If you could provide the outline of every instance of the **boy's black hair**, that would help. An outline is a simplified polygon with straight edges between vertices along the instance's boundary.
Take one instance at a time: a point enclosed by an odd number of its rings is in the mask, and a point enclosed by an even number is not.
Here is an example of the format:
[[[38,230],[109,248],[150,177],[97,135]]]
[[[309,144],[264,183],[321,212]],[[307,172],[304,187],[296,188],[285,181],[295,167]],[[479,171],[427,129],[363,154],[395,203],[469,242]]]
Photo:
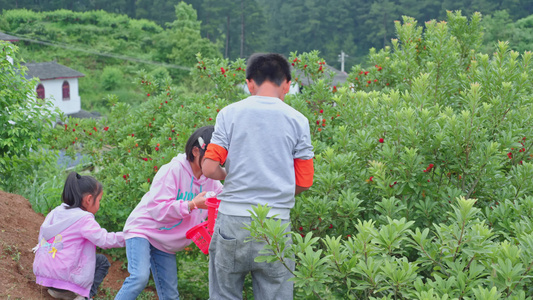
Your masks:
[[[102,184],[91,176],[82,176],[75,172],[71,172],[67,177],[62,195],[62,201],[68,205],[69,205],[69,208],[75,208],[79,207],[85,210],[82,201],[84,196],[88,194],[92,195],[95,199],[103,190]]]
[[[187,160],[191,162],[195,160],[192,152],[195,146],[200,149],[200,160],[204,156],[207,146],[210,142],[212,135],[214,131],[214,126],[210,125],[211,126],[205,126],[198,129],[190,136],[187,142],[185,147],[185,151],[187,158]],[[200,145],[199,137],[203,140],[204,145]]]
[[[255,81],[257,85],[261,85],[264,81],[269,81],[279,86],[285,81],[291,81],[291,75],[289,63],[283,55],[276,53],[255,53],[248,60],[246,71],[246,79]]]

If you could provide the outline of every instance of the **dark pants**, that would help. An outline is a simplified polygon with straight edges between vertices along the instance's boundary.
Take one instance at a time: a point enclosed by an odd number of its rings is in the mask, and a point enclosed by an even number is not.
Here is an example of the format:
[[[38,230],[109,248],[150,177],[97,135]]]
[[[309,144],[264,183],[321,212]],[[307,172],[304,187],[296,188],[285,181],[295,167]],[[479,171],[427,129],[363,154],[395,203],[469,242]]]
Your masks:
[[[105,277],[108,273],[108,269],[109,269],[111,265],[107,258],[104,255],[100,254],[96,254],[96,259],[94,279],[93,284],[90,291],[90,298],[92,298],[97,294],[97,290],[100,285]],[[65,290],[54,288],[50,288],[57,291],[59,291],[63,292],[67,290]]]
[[[96,254],[96,259],[95,272],[93,284],[90,291],[90,296],[91,298],[95,296],[97,294],[97,290],[100,285],[108,273],[108,271],[111,265],[107,258],[104,255],[100,254]]]

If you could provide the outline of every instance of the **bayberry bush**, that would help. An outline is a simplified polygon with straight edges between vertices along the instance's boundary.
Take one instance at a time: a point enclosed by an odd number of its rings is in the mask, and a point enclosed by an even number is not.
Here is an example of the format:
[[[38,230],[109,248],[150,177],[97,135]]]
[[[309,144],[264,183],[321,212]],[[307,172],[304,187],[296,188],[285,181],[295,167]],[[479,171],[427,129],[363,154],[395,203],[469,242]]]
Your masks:
[[[479,53],[482,33],[479,13],[468,19],[457,12],[448,12],[448,22],[430,21],[421,26],[414,19],[406,17],[396,24],[397,36],[390,48],[370,51],[367,67],[354,66],[345,85],[333,86],[326,65],[317,52],[291,54],[289,61],[294,67],[294,81],[306,85],[301,94],[289,95],[284,100],[309,118],[315,154],[315,182],[310,190],[298,196],[291,214],[293,244],[287,242],[277,221],[265,218],[267,207],[255,207],[255,220],[249,230],[255,238],[268,241],[262,261],[295,259],[295,299],[531,299],[533,267],[533,163],[533,90],[530,65],[532,54],[511,52],[506,42],[500,42],[494,54]],[[92,156],[96,177],[105,184],[105,196],[98,219],[109,230],[121,230],[127,216],[148,188],[158,168],[184,149],[185,140],[198,127],[213,123],[219,109],[244,97],[245,62],[205,58],[198,55],[198,63],[193,71],[192,93],[172,87],[169,80],[159,80],[141,72],[138,84],[145,88],[146,100],[138,109],[110,98],[111,114],[103,120],[70,120],[55,132],[53,147],[82,152]]]

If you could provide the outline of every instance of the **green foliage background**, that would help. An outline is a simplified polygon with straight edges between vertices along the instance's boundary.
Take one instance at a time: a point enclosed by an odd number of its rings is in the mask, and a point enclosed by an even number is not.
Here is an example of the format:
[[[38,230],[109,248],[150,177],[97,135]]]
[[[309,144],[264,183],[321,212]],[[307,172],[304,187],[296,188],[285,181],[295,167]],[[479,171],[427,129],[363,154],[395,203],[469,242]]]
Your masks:
[[[82,109],[107,113],[105,98],[108,93],[113,93],[122,101],[137,105],[141,103],[144,98],[139,89],[133,82],[140,67],[155,74],[160,73],[162,66],[168,66],[164,72],[168,72],[178,86],[186,81],[189,70],[193,65],[196,53],[201,52],[212,57],[219,56],[216,46],[200,36],[200,23],[196,18],[196,13],[192,6],[181,3],[172,9],[176,20],[164,28],[152,21],[131,19],[125,15],[114,14],[103,11],[73,12],[64,9],[50,12],[34,12],[26,9],[3,11],[0,17],[0,31],[8,32],[13,35],[38,41],[52,42],[55,46],[22,40],[18,42],[22,58],[27,62],[41,62],[55,60],[87,75],[79,81],[80,95],[82,99]],[[100,56],[85,52],[87,50],[105,54]],[[139,64],[138,60],[150,62]]]
[[[315,153],[315,182],[311,190],[299,196],[291,213],[294,244],[289,246],[274,220],[265,220],[265,208],[257,208],[258,219],[250,229],[258,239],[268,239],[274,245],[266,249],[264,260],[275,260],[294,255],[297,265],[295,272],[296,299],[531,299],[533,248],[533,172],[532,155],[533,137],[531,64],[532,52],[513,52],[514,45],[504,42],[492,46],[483,41],[483,24],[510,24],[503,13],[483,22],[479,13],[468,19],[457,12],[447,12],[446,22],[429,21],[421,26],[414,18],[406,17],[394,23],[395,37],[381,50],[371,49],[364,65],[353,65],[346,85],[333,86],[318,51],[290,53],[290,59],[298,72],[314,82],[299,94],[288,96],[285,101],[308,117],[310,122]],[[116,95],[106,96],[110,114],[100,120],[68,120],[65,126],[38,132],[21,140],[33,142],[42,134],[40,148],[49,151],[65,149],[68,154],[83,153],[91,158],[94,174],[104,185],[105,197],[97,217],[102,226],[113,231],[121,229],[129,213],[147,190],[157,170],[183,149],[187,138],[197,127],[212,124],[219,109],[246,96],[242,91],[245,63],[243,59],[230,60],[203,53],[198,55],[186,85],[176,85],[171,76],[181,76],[160,68],[138,72],[132,84],[142,99],[139,103],[124,101]],[[35,178],[35,190],[44,190],[48,201],[29,200],[45,213],[58,204],[63,173],[56,168],[46,171],[44,166],[28,170],[24,181],[12,173],[9,178],[20,183]],[[177,61],[175,49],[183,49],[179,41],[191,36],[199,37],[199,27],[191,10],[182,5],[176,12],[181,18],[166,30],[174,30],[176,41],[162,39],[158,54]],[[180,252],[180,259],[188,268],[180,269],[180,280],[187,280],[185,297],[201,298],[206,296],[206,282],[186,279],[205,278],[207,260],[198,259],[198,251]],[[121,66],[103,69],[102,88],[120,84]],[[526,18],[509,27],[509,33],[527,29],[529,25]],[[10,144],[5,152],[25,150],[24,157],[41,156]],[[23,13],[32,16],[33,12],[13,11],[2,15]],[[9,155],[4,155],[4,162],[17,162]],[[22,31],[34,25],[17,25]],[[6,102],[7,107],[17,107],[16,102]],[[24,83],[28,93],[32,84]]]
[[[379,49],[390,45],[390,39],[395,37],[394,21],[408,15],[422,22],[446,17],[446,11],[460,10],[467,16],[476,11],[492,16],[494,21],[507,14],[506,25],[516,22],[505,34],[501,27],[486,32],[490,35],[510,35],[527,39],[531,43],[531,26],[524,21],[517,21],[533,14],[533,4],[527,0],[500,1],[492,0],[463,1],[457,0],[371,0],[332,0],[324,1],[294,0],[290,1],[274,0],[189,0],[185,3],[191,4],[198,13],[198,20],[202,22],[201,36],[217,44],[223,56],[232,59],[247,57],[254,52],[267,51],[282,53],[288,56],[291,51],[307,52],[318,49],[329,64],[340,69],[340,65],[337,61],[339,53],[344,50],[349,56],[347,60],[348,68],[355,64],[364,62],[366,51],[372,47]],[[175,20],[174,5],[179,2],[171,0],[119,0],[115,1],[49,0],[34,1],[30,0],[0,0],[0,7],[7,10],[24,8],[39,12],[63,9],[78,11],[103,10],[112,13],[124,14],[131,18],[151,20],[163,27]],[[491,39],[490,47],[499,39]],[[520,47],[520,43],[513,43],[511,47]]]

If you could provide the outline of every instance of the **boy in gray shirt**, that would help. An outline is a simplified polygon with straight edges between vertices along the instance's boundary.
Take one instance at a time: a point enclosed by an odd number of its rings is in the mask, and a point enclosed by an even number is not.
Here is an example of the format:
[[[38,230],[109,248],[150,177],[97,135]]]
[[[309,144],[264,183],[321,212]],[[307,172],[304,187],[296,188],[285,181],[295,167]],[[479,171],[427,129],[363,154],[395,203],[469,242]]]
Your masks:
[[[291,77],[289,63],[281,54],[254,54],[249,58],[246,72],[246,81],[252,96],[223,108],[217,116],[214,133],[202,164],[203,175],[213,179],[225,180],[223,192],[217,198],[221,200],[214,232],[210,247],[210,262],[209,275],[210,299],[241,299],[245,275],[251,272],[255,299],[293,299],[293,283],[288,281],[293,275],[280,262],[272,263],[258,263],[253,261],[265,244],[254,242],[244,242],[251,233],[242,227],[252,222],[249,211],[258,204],[271,206],[270,216],[275,215],[285,223],[290,222],[290,210],[294,205],[294,196],[310,188],[313,180],[313,154],[310,136],[309,123],[305,116],[283,102],[285,95],[289,90]],[[294,262],[288,260],[287,264],[294,270]]]

